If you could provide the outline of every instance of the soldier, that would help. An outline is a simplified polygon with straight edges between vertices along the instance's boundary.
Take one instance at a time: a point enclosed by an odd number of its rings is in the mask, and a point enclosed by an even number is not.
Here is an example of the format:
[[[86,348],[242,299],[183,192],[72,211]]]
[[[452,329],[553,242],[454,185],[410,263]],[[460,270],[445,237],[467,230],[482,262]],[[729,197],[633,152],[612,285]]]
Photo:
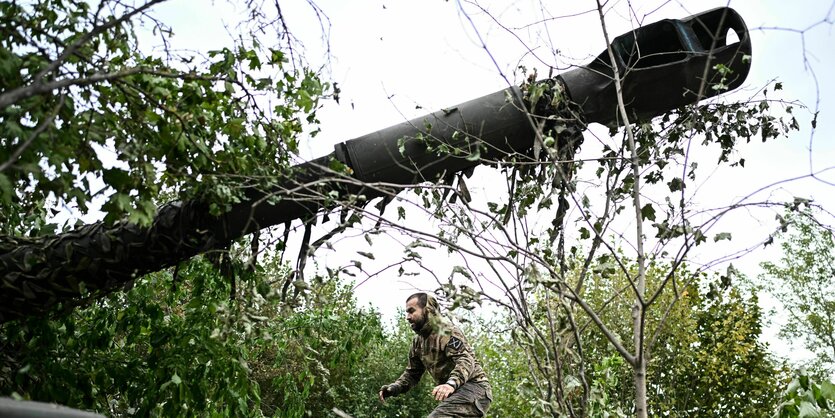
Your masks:
[[[386,398],[407,392],[411,388],[417,385],[425,370],[433,377],[436,385],[430,394],[440,403],[427,418],[458,417],[484,417],[492,400],[492,392],[486,375],[460,329],[441,316],[439,304],[433,296],[421,292],[409,296],[406,301],[406,319],[417,334],[413,340],[409,355],[408,366],[402,375],[392,384],[382,386],[379,392],[380,401],[384,403]]]

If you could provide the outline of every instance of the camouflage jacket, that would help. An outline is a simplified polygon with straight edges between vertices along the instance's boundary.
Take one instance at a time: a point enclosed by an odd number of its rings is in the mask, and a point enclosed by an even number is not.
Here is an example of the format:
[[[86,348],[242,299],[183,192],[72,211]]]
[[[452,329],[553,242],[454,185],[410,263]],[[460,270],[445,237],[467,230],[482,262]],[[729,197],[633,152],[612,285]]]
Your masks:
[[[434,327],[427,327],[419,334],[414,337],[410,351],[407,368],[394,384],[400,387],[400,394],[417,385],[424,372],[428,371],[435,381],[436,385],[451,383],[456,389],[468,381],[477,382],[484,382],[488,380],[484,371],[475,357],[474,352],[458,327],[444,321]]]

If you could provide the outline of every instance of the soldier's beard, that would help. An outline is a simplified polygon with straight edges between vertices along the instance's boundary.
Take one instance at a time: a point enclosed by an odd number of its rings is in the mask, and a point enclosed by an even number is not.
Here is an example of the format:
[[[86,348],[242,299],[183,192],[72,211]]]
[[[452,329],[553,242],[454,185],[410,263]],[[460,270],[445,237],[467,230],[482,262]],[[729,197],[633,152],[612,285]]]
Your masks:
[[[410,323],[410,327],[412,328],[415,333],[420,333],[421,329],[422,329],[426,322],[426,318],[425,316],[418,321],[412,322]]]

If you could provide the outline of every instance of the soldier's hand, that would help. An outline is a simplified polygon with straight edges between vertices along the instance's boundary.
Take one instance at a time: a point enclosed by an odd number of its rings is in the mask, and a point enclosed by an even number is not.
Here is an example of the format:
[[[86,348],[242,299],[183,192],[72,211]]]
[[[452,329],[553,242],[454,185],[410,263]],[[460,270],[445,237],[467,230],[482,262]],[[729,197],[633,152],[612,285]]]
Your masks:
[[[380,401],[384,403],[386,398],[399,394],[399,386],[393,385],[385,385],[380,388],[379,395]]]
[[[431,394],[437,401],[441,401],[447,398],[451,394],[456,390],[449,384],[443,384],[437,386],[433,389]]]

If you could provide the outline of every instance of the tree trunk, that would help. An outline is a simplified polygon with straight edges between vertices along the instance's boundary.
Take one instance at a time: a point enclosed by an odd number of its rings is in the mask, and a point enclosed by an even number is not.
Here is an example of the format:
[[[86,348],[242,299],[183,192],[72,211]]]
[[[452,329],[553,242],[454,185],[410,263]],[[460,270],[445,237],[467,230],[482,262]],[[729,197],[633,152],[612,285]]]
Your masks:
[[[633,327],[634,343],[636,352],[635,361],[633,365],[633,373],[635,389],[635,404],[636,416],[639,418],[646,418],[648,414],[647,407],[647,391],[646,360],[643,348],[643,311],[640,302],[636,301],[633,307]]]

